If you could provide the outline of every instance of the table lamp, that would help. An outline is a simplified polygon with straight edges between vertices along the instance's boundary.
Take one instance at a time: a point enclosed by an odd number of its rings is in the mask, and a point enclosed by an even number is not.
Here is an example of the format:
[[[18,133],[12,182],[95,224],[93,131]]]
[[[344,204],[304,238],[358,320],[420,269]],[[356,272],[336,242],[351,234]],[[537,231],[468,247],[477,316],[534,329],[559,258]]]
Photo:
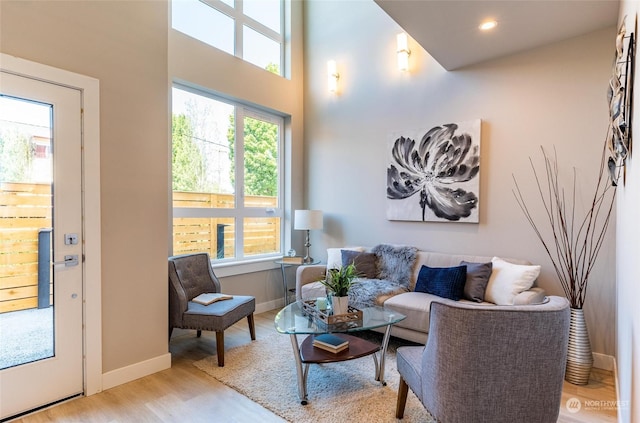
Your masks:
[[[306,255],[303,259],[303,264],[308,264],[313,262],[313,258],[309,255],[310,245],[310,230],[318,230],[323,228],[323,215],[321,210],[295,210],[294,221],[294,229],[299,230],[306,230],[306,239],[305,243],[306,251]]]

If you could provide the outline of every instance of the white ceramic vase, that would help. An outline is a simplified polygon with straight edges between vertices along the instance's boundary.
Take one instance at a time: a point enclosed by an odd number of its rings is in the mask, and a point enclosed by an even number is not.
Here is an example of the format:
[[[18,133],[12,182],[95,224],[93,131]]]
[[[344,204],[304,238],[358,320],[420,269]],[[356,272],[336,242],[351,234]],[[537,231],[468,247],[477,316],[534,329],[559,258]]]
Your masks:
[[[341,297],[333,296],[332,299],[332,304],[333,314],[335,315],[346,314],[348,311],[348,300],[349,300],[348,296]]]

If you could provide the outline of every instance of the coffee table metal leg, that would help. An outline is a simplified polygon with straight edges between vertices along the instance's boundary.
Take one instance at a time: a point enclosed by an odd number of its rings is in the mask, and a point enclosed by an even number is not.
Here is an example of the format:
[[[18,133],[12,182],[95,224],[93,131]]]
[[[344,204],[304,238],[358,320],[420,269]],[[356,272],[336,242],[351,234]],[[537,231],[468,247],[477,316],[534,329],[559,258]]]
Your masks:
[[[386,354],[387,349],[391,331],[391,325],[387,325],[383,339],[380,352],[380,367],[378,376],[376,380],[380,381],[384,387],[386,386],[386,382],[384,379],[385,362]]]
[[[302,362],[299,345],[295,334],[290,334],[290,337],[296,362],[296,367],[298,387],[298,394],[302,405],[307,405],[307,400],[306,377],[308,370],[308,366],[303,370],[302,366]]]
[[[380,372],[380,367],[376,353],[373,353],[372,355],[374,363],[375,369],[375,379],[373,379],[377,381],[379,380]]]

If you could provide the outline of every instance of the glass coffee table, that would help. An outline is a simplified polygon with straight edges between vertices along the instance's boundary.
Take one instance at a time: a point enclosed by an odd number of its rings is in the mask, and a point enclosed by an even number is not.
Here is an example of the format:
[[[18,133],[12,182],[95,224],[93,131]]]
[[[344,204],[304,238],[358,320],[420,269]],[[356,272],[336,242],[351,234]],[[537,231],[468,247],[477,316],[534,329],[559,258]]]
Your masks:
[[[376,306],[362,309],[362,319],[354,321],[328,325],[316,318],[304,308],[301,302],[296,302],[288,305],[279,312],[275,318],[276,330],[280,333],[290,335],[296,366],[299,399],[302,405],[306,405],[308,400],[307,393],[307,377],[310,364],[330,363],[350,360],[372,355],[375,363],[375,380],[386,386],[384,379],[385,358],[392,325],[406,318],[403,314]],[[349,347],[337,353],[327,351],[313,346],[314,336],[326,333],[333,333],[349,341]],[[372,329],[386,327],[381,345],[349,334],[350,333]],[[297,335],[308,335],[299,345]]]

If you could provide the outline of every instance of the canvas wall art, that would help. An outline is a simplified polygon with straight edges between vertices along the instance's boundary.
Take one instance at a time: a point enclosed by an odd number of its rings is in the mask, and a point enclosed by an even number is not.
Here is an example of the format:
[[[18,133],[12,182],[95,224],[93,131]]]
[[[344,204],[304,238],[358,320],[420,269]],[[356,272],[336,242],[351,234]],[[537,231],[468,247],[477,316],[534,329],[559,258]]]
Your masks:
[[[610,122],[607,139],[610,155],[608,159],[608,168],[613,186],[617,186],[620,175],[624,170],[627,157],[631,154],[632,141],[633,91],[633,85],[635,68],[635,37],[633,31],[628,35],[623,21],[616,38],[616,49],[612,75],[609,81],[608,93]]]
[[[435,222],[461,222],[478,223],[481,120],[444,124],[419,130],[406,130],[393,132],[389,139],[389,158],[387,168],[387,219],[392,220]]]

